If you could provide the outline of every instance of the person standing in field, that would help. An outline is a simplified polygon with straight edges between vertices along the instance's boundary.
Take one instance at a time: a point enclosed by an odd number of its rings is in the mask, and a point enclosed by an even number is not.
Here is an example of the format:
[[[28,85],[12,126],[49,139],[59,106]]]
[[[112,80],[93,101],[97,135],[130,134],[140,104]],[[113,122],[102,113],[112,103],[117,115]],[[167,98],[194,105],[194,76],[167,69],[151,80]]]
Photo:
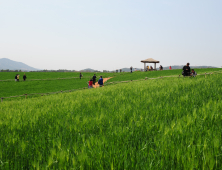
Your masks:
[[[23,75],[23,79],[25,82],[26,78],[27,78],[25,74]]]
[[[102,87],[103,85],[103,80],[101,75],[100,78],[98,82],[99,86]]]
[[[81,72],[80,71],[80,80],[82,76]]]
[[[132,66],[130,68],[132,74],[132,72],[133,67]]]
[[[95,85],[96,79],[96,75],[94,73],[93,80],[93,85]]]
[[[170,71],[172,68],[170,65],[169,67]]]
[[[189,65],[191,64],[187,63],[186,66],[183,67],[183,71],[182,75],[185,76],[190,76],[190,69]]]
[[[88,85],[88,88],[92,88],[93,80],[91,78]]]
[[[17,75],[19,74],[16,74],[15,79],[16,82],[17,80]]]
[[[17,81],[19,81],[19,77],[20,75],[18,73],[17,77]]]

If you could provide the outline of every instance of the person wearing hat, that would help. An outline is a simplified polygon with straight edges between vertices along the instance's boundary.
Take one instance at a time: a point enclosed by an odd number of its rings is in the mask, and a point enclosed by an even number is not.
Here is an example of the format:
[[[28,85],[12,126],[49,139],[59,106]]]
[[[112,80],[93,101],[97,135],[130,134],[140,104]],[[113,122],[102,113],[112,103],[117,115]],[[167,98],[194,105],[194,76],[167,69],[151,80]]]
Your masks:
[[[191,64],[187,63],[186,66],[183,67],[183,76],[190,76],[190,69],[189,65]]]

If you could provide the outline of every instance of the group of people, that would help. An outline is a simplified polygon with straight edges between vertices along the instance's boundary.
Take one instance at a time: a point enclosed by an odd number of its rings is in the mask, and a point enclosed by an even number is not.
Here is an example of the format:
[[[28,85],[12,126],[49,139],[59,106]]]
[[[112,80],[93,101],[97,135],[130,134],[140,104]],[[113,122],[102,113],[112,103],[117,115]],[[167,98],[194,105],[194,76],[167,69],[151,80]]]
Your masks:
[[[146,71],[154,70],[153,69],[153,67],[151,66],[147,66],[147,70]]]
[[[193,68],[190,72],[190,69],[189,65],[191,64],[187,63],[183,68],[182,74],[184,77],[187,76],[191,76],[195,77],[197,74],[194,70]]]
[[[94,77],[93,75],[92,79],[90,79],[90,81],[88,83],[88,88],[93,88],[93,84],[94,86],[96,82],[96,76],[94,73]],[[100,78],[98,81],[99,86],[102,87],[103,85],[103,79],[101,75]]]
[[[16,74],[15,79],[15,81],[19,81],[20,75],[18,74]],[[24,82],[25,81],[27,77],[26,76],[24,73],[23,78]]]

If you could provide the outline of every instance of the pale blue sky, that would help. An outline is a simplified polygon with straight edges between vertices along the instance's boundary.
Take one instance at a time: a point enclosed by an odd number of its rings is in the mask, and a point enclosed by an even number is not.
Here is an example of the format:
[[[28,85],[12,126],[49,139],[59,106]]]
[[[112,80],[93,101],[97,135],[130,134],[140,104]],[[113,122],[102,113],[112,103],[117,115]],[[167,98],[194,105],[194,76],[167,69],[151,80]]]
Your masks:
[[[164,66],[175,65],[183,65],[189,62],[193,65],[203,65],[222,66],[222,0],[108,0],[83,0],[79,1],[71,0],[40,0],[36,1],[26,0],[0,0],[0,58],[7,58],[25,63],[33,67],[41,69],[73,69],[78,70],[86,68],[91,68],[101,70],[112,70],[132,66],[136,68],[143,68],[143,64],[139,61],[149,58],[153,58],[160,61],[160,64]]]

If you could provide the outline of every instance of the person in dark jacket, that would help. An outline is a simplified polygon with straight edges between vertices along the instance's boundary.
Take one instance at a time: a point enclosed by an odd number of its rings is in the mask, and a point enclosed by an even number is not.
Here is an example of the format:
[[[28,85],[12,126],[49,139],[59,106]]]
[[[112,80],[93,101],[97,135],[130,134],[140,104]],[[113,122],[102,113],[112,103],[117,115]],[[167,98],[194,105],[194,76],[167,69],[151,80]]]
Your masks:
[[[100,86],[101,88],[103,85],[103,80],[101,75],[100,78],[98,82],[98,83]]]
[[[132,74],[132,72],[133,67],[132,66],[130,68]]]
[[[187,63],[187,65],[183,67],[183,76],[190,76],[190,69],[189,65],[191,64]]]
[[[80,80],[82,76],[81,72],[80,71]]]
[[[25,74],[23,75],[23,79],[25,82],[26,78],[27,78]]]
[[[96,75],[94,73],[93,80],[93,85],[95,85],[96,79]]]
[[[17,80],[17,75],[19,74],[16,74],[15,79],[16,82]]]

